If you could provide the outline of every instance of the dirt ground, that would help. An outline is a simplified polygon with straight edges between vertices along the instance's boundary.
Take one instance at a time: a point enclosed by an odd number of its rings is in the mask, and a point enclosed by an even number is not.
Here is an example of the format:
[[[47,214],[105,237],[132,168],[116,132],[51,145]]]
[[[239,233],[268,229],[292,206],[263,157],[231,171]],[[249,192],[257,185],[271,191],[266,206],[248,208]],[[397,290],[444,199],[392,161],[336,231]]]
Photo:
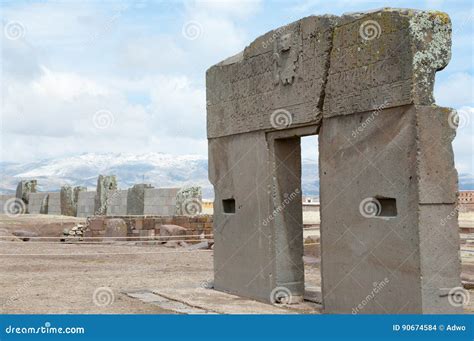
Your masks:
[[[208,313],[321,313],[320,305],[310,302],[288,306],[274,306],[215,291],[207,287],[212,286],[213,270],[213,250],[198,250],[190,251],[183,248],[169,248],[159,245],[137,245],[132,242],[117,242],[113,244],[68,244],[44,240],[32,241],[8,241],[3,238],[0,244],[0,313],[29,314],[35,313],[54,314],[70,313],[107,314],[147,314],[178,313],[198,311]],[[58,236],[64,228],[66,223],[75,222],[78,218],[42,217],[35,221],[34,217],[23,216],[19,219],[15,217],[13,225],[10,218],[0,217],[0,228],[11,232],[17,229],[40,229],[41,233]],[[313,287],[320,287],[319,264],[313,259],[305,259],[310,262],[305,265],[306,285]],[[474,249],[463,249],[463,270],[474,268]],[[468,310],[473,311],[474,293],[471,289],[471,300]]]

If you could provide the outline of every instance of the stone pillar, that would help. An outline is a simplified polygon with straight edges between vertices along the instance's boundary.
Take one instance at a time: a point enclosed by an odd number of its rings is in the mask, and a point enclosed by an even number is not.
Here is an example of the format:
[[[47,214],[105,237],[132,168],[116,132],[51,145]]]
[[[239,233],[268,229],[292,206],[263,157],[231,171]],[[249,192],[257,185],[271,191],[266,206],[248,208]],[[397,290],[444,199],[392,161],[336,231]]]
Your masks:
[[[144,215],[145,199],[145,190],[154,187],[149,184],[137,184],[128,189],[127,198],[127,215]]]
[[[87,187],[83,186],[75,186],[73,189],[74,201],[75,201],[77,205],[77,203],[79,199],[79,193],[87,191]]]
[[[109,199],[110,192],[117,189],[117,181],[115,175],[103,176],[105,175],[99,175],[98,179],[95,200],[95,215],[106,215],[107,213],[108,197]]]
[[[446,216],[455,211],[457,180],[451,144],[455,131],[449,124],[453,114],[449,109],[436,107],[433,103],[432,91],[435,72],[445,67],[450,59],[451,27],[448,16],[444,13],[386,9],[371,13],[359,13],[341,17],[335,29],[320,135],[320,190],[321,212],[322,288],[324,311],[331,313],[454,313],[463,310],[452,302],[450,295],[460,289],[459,232],[456,220],[442,224]]]
[[[61,215],[71,216],[75,216],[76,215],[76,211],[74,199],[74,195],[73,190],[71,186],[66,185],[61,187],[60,192],[60,199]]]
[[[238,135],[209,140],[209,178],[215,189],[213,230],[214,238],[214,287],[219,290],[263,301],[270,302],[272,290],[276,287],[274,274],[275,262],[275,248],[272,238],[272,224],[269,218],[272,214],[271,197],[271,180],[268,176],[269,155],[264,133],[250,133],[243,135]]]
[[[216,289],[271,303],[284,302],[289,303],[301,301],[304,290],[304,271],[301,257],[303,246],[302,236],[300,178],[300,155],[299,138],[308,132],[285,133],[294,127],[311,126],[315,135],[322,118],[322,101],[331,45],[332,29],[336,16],[317,17],[313,15],[270,32],[256,39],[242,52],[210,68],[206,73],[207,96],[207,130],[209,142],[209,178],[214,187],[215,194],[214,209],[214,272]],[[281,137],[279,131],[285,132]]]
[[[77,186],[73,188],[69,185],[61,186],[60,195],[60,199],[61,215],[72,216],[77,216],[77,207],[79,192],[86,190],[86,187]]]
[[[322,286],[324,309],[329,312],[346,313],[423,313],[457,312],[459,308],[448,304],[448,294],[451,288],[460,287],[459,232],[456,221],[451,220],[443,225],[443,218],[455,210],[456,176],[450,142],[454,136],[454,131],[448,124],[449,111],[445,109],[421,106],[406,106],[400,108],[386,109],[379,112],[375,121],[353,137],[352,132],[363,122],[371,119],[372,112],[336,117],[324,121],[320,132],[320,178],[322,273]]]
[[[18,183],[16,191],[16,198],[20,200],[25,204],[26,208],[26,212],[23,213],[28,213],[28,209],[29,197],[30,193],[36,193],[37,189],[36,190],[37,184],[37,180],[23,180]]]

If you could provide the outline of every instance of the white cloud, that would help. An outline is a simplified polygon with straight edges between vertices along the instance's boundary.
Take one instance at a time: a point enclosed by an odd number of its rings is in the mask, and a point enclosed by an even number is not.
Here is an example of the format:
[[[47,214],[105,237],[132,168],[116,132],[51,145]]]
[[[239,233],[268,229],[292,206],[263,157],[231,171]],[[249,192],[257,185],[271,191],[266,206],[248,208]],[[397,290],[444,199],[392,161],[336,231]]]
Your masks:
[[[180,154],[207,154],[204,76],[205,69],[240,51],[258,35],[250,31],[269,25],[288,13],[283,4],[273,4],[264,8],[269,13],[259,13],[263,8],[262,1],[205,1],[197,0],[166,12],[173,6],[149,3],[142,11],[134,6],[123,9],[118,2],[51,2],[10,4],[2,8],[5,21],[16,20],[24,24],[26,31],[24,39],[15,41],[2,39],[3,75],[0,84],[3,96],[1,142],[2,160],[27,160],[88,152],[138,152],[159,151]],[[472,91],[473,77],[466,68],[471,56],[465,52],[454,55],[458,69],[448,67],[445,72],[452,72],[436,83],[435,93],[438,105],[458,108],[472,116]],[[325,12],[336,14],[358,8],[379,8],[384,1],[374,3],[368,0],[356,5],[348,0],[333,3],[310,0],[292,9],[307,14]],[[473,172],[472,149],[474,143],[473,118],[470,125],[459,129],[454,143],[457,167],[462,172]],[[108,110],[113,116],[113,124],[106,129],[98,129],[93,123],[94,114],[100,110]],[[197,21],[202,30],[196,40],[188,40],[182,33],[182,28],[188,21]],[[469,26],[457,25],[461,27],[454,44],[456,48],[468,49],[470,41]],[[314,158],[314,138],[303,141],[304,157]],[[131,101],[129,94],[143,96],[145,101]],[[251,21],[258,14],[263,24],[256,25]],[[269,19],[274,13],[276,20]]]
[[[142,76],[150,72],[157,73],[177,73],[190,65],[190,53],[187,54],[185,50],[176,43],[172,36],[168,35],[156,35],[158,36],[140,37],[131,39],[124,43],[124,46],[119,48],[119,65],[125,72]]]
[[[205,91],[197,87],[186,77],[161,76],[144,78],[137,81],[111,78],[103,79],[95,79],[70,72],[66,73],[52,70],[43,67],[41,75],[34,80],[10,80],[4,87],[2,114],[2,161],[39,158],[61,156],[67,154],[89,152],[144,152],[151,151],[172,152],[179,154],[194,153],[206,154],[206,149],[202,147],[205,136]],[[149,105],[128,103],[126,94],[131,91],[149,92],[151,101]],[[103,129],[94,124],[94,115],[101,110],[110,111],[112,124]],[[176,147],[181,145],[184,149],[180,150]]]
[[[177,78],[165,78],[159,82],[160,86],[154,87],[151,92],[151,97],[152,101],[150,108],[153,118],[154,125],[159,127],[159,129],[169,136],[175,135],[196,138],[205,138],[206,134],[206,123],[205,93],[204,89],[193,86],[191,82],[185,77]]]
[[[110,93],[106,88],[89,79],[81,77],[73,73],[61,72],[54,72],[45,67],[42,67],[43,74],[39,79],[32,82],[32,90],[39,96],[52,97],[60,100],[67,101],[77,98],[83,95],[98,96],[106,96]]]

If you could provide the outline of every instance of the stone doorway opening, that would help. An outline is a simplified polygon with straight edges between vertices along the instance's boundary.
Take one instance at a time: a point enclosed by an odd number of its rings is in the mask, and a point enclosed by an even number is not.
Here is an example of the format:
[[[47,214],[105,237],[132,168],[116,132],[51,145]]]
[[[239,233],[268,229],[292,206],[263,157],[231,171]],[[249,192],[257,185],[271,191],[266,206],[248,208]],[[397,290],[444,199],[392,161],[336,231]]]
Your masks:
[[[278,132],[269,134],[272,149],[271,154],[274,158],[272,203],[274,216],[275,278],[276,285],[275,296],[272,300],[277,303],[297,303],[307,299],[321,304],[321,294],[319,232],[319,182],[317,166],[317,129],[313,127],[305,127],[282,132]],[[311,160],[307,157],[312,154]]]
[[[318,158],[318,135],[301,136],[301,175],[302,197],[303,233],[303,240],[304,248],[303,261],[305,273],[305,290],[304,299],[320,304],[322,304],[321,283],[321,258],[320,235],[320,208]]]

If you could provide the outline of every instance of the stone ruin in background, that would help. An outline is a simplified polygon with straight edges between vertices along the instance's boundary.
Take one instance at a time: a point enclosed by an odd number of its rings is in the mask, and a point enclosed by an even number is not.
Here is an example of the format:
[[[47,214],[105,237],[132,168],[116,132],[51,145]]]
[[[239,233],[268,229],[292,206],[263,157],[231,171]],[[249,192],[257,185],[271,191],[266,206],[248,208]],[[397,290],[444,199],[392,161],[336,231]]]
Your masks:
[[[21,180],[17,187],[16,195],[0,195],[0,206],[4,214],[15,216],[27,213],[34,214],[40,214],[61,215],[83,217],[96,216],[194,216],[202,214],[202,192],[200,187],[190,186],[179,188],[155,188],[149,184],[137,184],[128,189],[122,190],[117,188],[117,180],[115,175],[98,175],[96,191],[87,191],[87,187],[79,186],[72,187],[68,185],[62,186],[59,192],[37,192],[37,180]]]
[[[216,289],[267,302],[278,302],[283,296],[290,303],[302,300],[305,288],[304,277],[301,196],[301,160],[300,137],[318,134],[321,217],[321,263],[323,310],[330,313],[395,313],[453,313],[463,311],[459,305],[451,304],[460,282],[459,235],[457,219],[443,219],[456,211],[457,175],[454,165],[451,143],[455,135],[456,115],[451,109],[436,106],[432,95],[435,72],[443,69],[450,59],[451,25],[448,15],[440,12],[393,9],[383,9],[372,12],[333,16],[310,16],[267,33],[254,41],[240,53],[210,68],[207,72],[207,131],[209,147],[209,177],[215,191],[214,214],[214,272]]]

